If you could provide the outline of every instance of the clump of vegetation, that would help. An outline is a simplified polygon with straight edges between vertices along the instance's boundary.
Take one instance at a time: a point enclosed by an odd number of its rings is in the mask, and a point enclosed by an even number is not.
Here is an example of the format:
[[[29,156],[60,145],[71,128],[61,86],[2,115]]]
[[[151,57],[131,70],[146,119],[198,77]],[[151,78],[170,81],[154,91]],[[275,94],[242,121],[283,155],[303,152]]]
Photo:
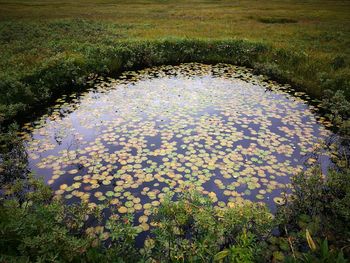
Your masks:
[[[289,18],[277,17],[263,17],[256,19],[260,22],[268,24],[282,24],[293,23],[297,23],[298,21],[294,19]]]
[[[5,132],[0,130],[0,185],[2,186],[7,183],[14,181],[16,179],[25,178],[27,174],[27,154],[24,147],[23,143],[21,139],[17,134],[18,126],[12,123]]]
[[[298,175],[293,178],[293,197],[287,201],[285,205],[281,207],[277,216],[282,220],[279,227],[282,234],[281,239],[288,241],[290,248],[285,254],[297,259],[302,259],[305,255],[301,253],[307,247],[319,257],[326,257],[325,251],[328,251],[327,257],[330,257],[329,260],[336,258],[335,254],[341,258],[345,255],[350,256],[350,247],[348,246],[350,238],[350,230],[348,222],[350,213],[349,199],[350,183],[349,185],[350,173],[349,169],[339,172],[331,169],[326,178],[318,167],[314,167],[304,173]],[[309,255],[310,259],[316,255]],[[310,260],[304,262],[318,262]],[[321,261],[324,262],[333,262],[331,261]],[[330,249],[327,248],[330,243]]]
[[[16,180],[3,188],[0,200],[0,262],[109,262],[117,260],[119,262],[130,262],[139,257],[135,244],[135,238],[138,233],[137,227],[133,226],[131,219],[126,217],[122,218],[116,217],[109,219],[105,226],[101,223],[103,207],[91,208],[86,204],[64,205],[63,201],[53,198],[53,191],[40,180],[29,177],[25,180]],[[104,242],[110,236],[111,242],[107,249]],[[95,222],[100,226],[93,228],[88,226]],[[110,235],[106,234],[105,228],[110,229]]]
[[[155,215],[155,221],[156,227],[154,231],[155,237],[153,248],[154,257],[161,262],[212,262],[213,260],[232,259],[230,262],[250,262],[261,257],[262,249],[264,242],[270,234],[273,227],[273,217],[264,205],[251,203],[223,209],[215,209],[211,201],[195,192],[190,192],[185,194],[176,202],[172,201],[169,195]]]
[[[350,137],[350,103],[345,96],[344,91],[340,90],[336,91],[335,93],[331,90],[326,90],[325,93],[324,98],[321,104],[321,108],[325,111],[325,116],[334,124],[337,129],[338,133],[342,137],[341,143],[349,143]],[[349,153],[344,153],[347,154]]]

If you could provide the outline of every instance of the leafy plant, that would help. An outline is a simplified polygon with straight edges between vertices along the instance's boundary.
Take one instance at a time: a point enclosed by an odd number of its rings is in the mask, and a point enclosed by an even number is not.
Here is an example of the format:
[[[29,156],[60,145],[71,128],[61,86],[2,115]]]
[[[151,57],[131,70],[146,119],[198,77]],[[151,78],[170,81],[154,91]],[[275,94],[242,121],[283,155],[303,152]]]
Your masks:
[[[286,258],[286,263],[294,263],[298,262],[305,263],[344,263],[348,262],[344,257],[343,252],[341,251],[333,251],[329,249],[328,243],[327,239],[324,239],[322,243],[321,243],[319,247],[316,247],[316,246],[310,235],[309,234],[308,241],[312,243],[310,247],[311,251],[301,254],[301,256],[297,258],[290,257]]]
[[[221,251],[215,255],[214,260],[215,261],[222,262],[243,263],[247,263],[254,262],[256,258],[255,256],[259,250],[260,249],[256,244],[256,240],[254,235],[248,232],[244,231],[243,232],[237,239],[236,244],[229,247],[222,251]]]
[[[182,261],[189,262],[207,262],[225,256],[229,258],[243,259],[256,258],[259,254],[259,246],[270,232],[273,225],[272,217],[264,205],[252,204],[248,204],[231,208],[220,209],[214,208],[210,199],[205,198],[195,192],[191,191],[181,196],[177,202],[171,201],[171,196],[168,197],[156,213],[155,218],[156,227],[154,231],[155,239],[155,243],[153,253],[153,257],[158,260],[162,260],[172,262]],[[218,254],[225,247],[228,249]]]
[[[89,208],[87,204],[65,205],[61,200],[52,198],[52,190],[42,182],[32,178],[25,180],[19,180],[4,188],[5,192],[0,201],[0,261],[47,262],[108,262],[112,260],[120,262],[130,262],[130,259],[139,258],[134,242],[136,229],[132,224],[131,218],[116,219],[106,222],[106,227],[110,229],[111,244],[108,250],[105,249],[105,242],[109,235],[103,231],[104,226],[89,227],[93,222],[102,224],[100,216],[102,211],[98,208]]]
[[[7,131],[0,132],[0,186],[20,178],[25,179],[28,172],[27,167],[27,156],[22,140],[18,136],[17,132],[18,130],[18,126],[14,124],[9,126]]]

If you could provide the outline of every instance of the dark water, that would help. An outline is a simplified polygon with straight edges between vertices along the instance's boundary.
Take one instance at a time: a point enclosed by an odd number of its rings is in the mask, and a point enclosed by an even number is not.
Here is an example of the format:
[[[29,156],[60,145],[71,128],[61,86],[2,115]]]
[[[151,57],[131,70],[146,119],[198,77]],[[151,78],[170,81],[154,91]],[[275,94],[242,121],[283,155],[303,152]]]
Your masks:
[[[119,79],[96,80],[96,88],[79,95],[74,94],[58,100],[51,113],[44,116],[35,123],[25,125],[31,170],[39,176],[44,176],[46,182],[52,186],[56,195],[66,199],[68,203],[84,201],[93,207],[106,201],[121,214],[135,213],[135,219],[145,232],[149,229],[151,210],[160,204],[167,192],[180,193],[189,189],[195,189],[210,197],[218,207],[232,206],[248,201],[263,201],[274,211],[282,192],[289,192],[290,177],[318,160],[306,154],[316,149],[329,134],[315,113],[315,109],[302,99],[303,93],[288,94],[289,87],[280,85],[251,74],[249,70],[228,65],[217,65],[185,64],[180,66],[167,66],[126,73]]]

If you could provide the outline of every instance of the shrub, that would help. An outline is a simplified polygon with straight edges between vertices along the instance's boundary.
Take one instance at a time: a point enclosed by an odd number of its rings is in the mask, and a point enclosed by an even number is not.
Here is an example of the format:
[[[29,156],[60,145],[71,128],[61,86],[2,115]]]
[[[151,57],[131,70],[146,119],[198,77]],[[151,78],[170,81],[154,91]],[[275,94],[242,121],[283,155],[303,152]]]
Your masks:
[[[336,70],[343,68],[346,66],[346,61],[344,56],[337,55],[339,56],[334,57],[331,63],[331,64],[335,71]]]
[[[341,171],[330,170],[326,178],[319,168],[312,168],[306,172],[298,175],[293,180],[293,198],[287,202],[279,211],[278,217],[284,219],[280,227],[281,231],[285,233],[293,242],[295,251],[302,251],[306,244],[304,233],[306,229],[310,230],[318,243],[325,239],[329,241],[333,247],[339,250],[343,248],[346,254],[350,255],[350,249],[347,245],[350,239],[350,225],[348,224],[350,217],[350,169],[348,168]]]
[[[3,186],[8,183],[21,178],[23,179],[26,178],[27,172],[27,155],[22,141],[17,135],[17,125],[12,124],[5,133],[0,131],[0,185]]]
[[[258,204],[248,203],[242,206],[237,206],[223,209],[215,208],[210,200],[202,196],[195,192],[188,192],[182,196],[175,202],[168,196],[155,215],[154,246],[152,256],[157,260],[168,262],[210,262],[214,260],[215,255],[224,249],[228,249],[230,257],[242,258],[247,257],[252,259],[256,259],[260,256],[260,252],[259,248],[270,233],[273,226],[273,218],[265,206]]]
[[[105,241],[108,237],[102,225],[95,227],[87,227],[95,222],[101,223],[99,216],[103,210],[96,208],[89,208],[87,204],[64,205],[61,200],[53,199],[52,190],[41,181],[29,177],[27,180],[18,180],[3,188],[3,194],[0,199],[0,262],[7,262],[122,262],[130,262],[139,257],[134,242],[135,234],[138,230],[132,225],[131,220],[116,218],[109,220],[106,225],[111,231],[110,235],[112,244],[106,250]]]

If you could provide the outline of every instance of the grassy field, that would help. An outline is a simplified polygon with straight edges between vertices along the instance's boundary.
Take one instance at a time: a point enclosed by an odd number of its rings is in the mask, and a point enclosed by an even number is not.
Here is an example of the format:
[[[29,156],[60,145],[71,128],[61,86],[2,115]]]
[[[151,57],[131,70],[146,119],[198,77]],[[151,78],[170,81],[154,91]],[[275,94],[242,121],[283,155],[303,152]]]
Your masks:
[[[276,0],[270,1],[248,0],[244,1],[210,0],[205,1],[191,0],[170,1],[162,0],[136,1],[114,0],[79,0],[75,1],[29,0],[16,0],[8,1],[0,0],[0,22],[7,22],[42,23],[50,23],[63,19],[67,20],[80,18],[100,23],[109,23],[108,33],[119,39],[132,38],[156,38],[169,36],[211,38],[219,39],[234,38],[263,41],[278,47],[290,48],[307,52],[312,56],[327,58],[340,54],[349,55],[350,37],[350,1],[334,1],[314,0],[308,1],[288,0]]]
[[[53,93],[51,88],[52,78],[43,77],[43,68],[49,68],[55,58],[69,61],[65,65],[73,60],[84,72],[75,72],[75,77],[86,75],[88,71],[100,73],[127,62],[125,58],[110,62],[112,49],[124,42],[136,41],[140,43],[146,40],[169,39],[175,43],[184,42],[188,44],[193,39],[200,39],[206,43],[206,47],[210,47],[213,40],[222,40],[233,49],[237,40],[245,40],[245,44],[252,42],[265,47],[258,56],[251,57],[243,64],[255,68],[261,72],[281,80],[293,83],[300,88],[317,97],[321,96],[324,89],[342,89],[350,96],[349,80],[350,76],[350,1],[300,1],[296,0],[262,1],[248,0],[244,1],[212,0],[203,1],[195,0],[166,1],[158,0],[129,1],[121,0],[83,0],[69,1],[47,0],[0,0],[0,117],[12,116],[27,109],[36,102],[44,101],[37,94],[47,93],[45,97],[51,97]],[[204,55],[175,61],[171,59],[154,59],[148,63],[139,63],[140,66],[163,63],[175,63],[191,60],[200,60],[204,62],[216,62],[220,60],[235,63],[238,59],[228,59],[228,56],[240,56],[236,54],[222,54],[214,59],[205,59]],[[66,86],[67,82],[56,74],[55,86]],[[174,52],[173,57],[184,56],[179,50],[174,50],[170,44],[168,52]],[[162,56],[156,44],[151,50],[158,58]],[[208,52],[192,46],[189,51]],[[114,56],[120,57],[123,52],[115,50]],[[42,82],[42,87],[37,87],[37,81]],[[217,48],[210,52],[213,57]],[[40,78],[47,79],[44,83]],[[128,48],[126,43],[123,49]],[[102,62],[96,63],[99,58]],[[135,57],[141,61],[140,56]],[[27,94],[25,99],[23,93]]]
[[[202,1],[194,0],[144,1],[102,0],[54,1],[18,0],[8,1],[0,0],[1,21],[7,21],[44,22],[62,19],[72,19],[81,18],[99,22],[105,22],[116,26],[110,30],[117,38],[155,38],[167,36],[216,38],[239,38],[263,41],[279,46],[304,50],[318,56],[322,54],[325,56],[342,52],[348,53],[350,22],[350,5],[348,1],[328,1],[316,0],[312,1],[282,0],[265,1],[251,0],[242,1],[212,0]],[[288,20],[278,20],[284,18]]]

